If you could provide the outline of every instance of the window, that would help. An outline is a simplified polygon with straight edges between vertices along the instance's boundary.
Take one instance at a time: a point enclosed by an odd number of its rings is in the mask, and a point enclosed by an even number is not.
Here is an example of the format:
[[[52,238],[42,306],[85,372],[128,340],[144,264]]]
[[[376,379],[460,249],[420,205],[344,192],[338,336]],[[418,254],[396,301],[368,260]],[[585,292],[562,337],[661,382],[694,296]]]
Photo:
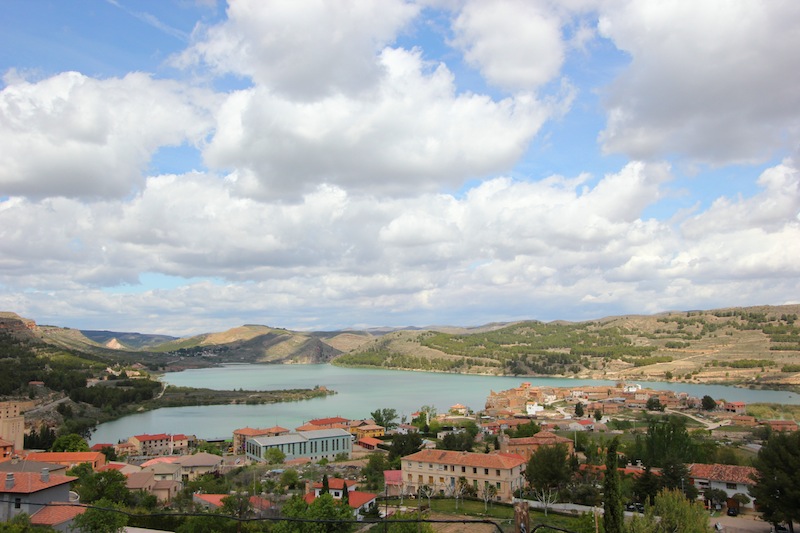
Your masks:
[[[496,476],[498,476],[499,478],[500,474],[501,474],[499,469],[497,469],[496,472]]]
[[[16,509],[20,509],[21,507],[21,498],[18,497],[14,499],[14,508]]]
[[[726,487],[727,489],[736,490],[737,488],[737,484],[735,483],[726,483]]]
[[[433,476],[429,476],[428,479],[428,484],[433,486],[434,480]]]
[[[473,467],[473,474],[477,474],[477,468]]]
[[[464,473],[466,472],[466,467],[462,466],[461,468],[461,472]]]
[[[484,470],[484,474],[487,475],[489,474],[489,469],[487,468],[485,469]]]
[[[496,489],[497,489],[499,493],[501,489],[501,484],[500,482],[496,482]]]

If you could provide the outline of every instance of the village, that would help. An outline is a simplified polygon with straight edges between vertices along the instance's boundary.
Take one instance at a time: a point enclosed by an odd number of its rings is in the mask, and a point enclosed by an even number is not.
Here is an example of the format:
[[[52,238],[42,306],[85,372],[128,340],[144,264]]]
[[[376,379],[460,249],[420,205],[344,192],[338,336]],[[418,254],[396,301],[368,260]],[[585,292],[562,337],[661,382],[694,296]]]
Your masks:
[[[682,417],[718,442],[754,456],[760,445],[759,432],[795,432],[798,428],[794,420],[759,420],[748,414],[744,402],[725,402],[622,383],[611,387],[549,388],[523,383],[517,388],[490,393],[483,408],[476,410],[456,402],[443,414],[427,405],[412,415],[412,421],[398,420],[394,409],[378,409],[372,418],[353,420],[337,416],[310,420],[298,427],[238,428],[229,440],[203,441],[192,435],[162,433],[134,435],[118,443],[99,443],[84,451],[41,451],[24,449],[25,418],[16,402],[0,403],[0,471],[4,472],[3,498],[15,504],[0,511],[0,519],[8,520],[18,513],[29,513],[32,522],[65,530],[84,507],[54,507],[42,504],[78,502],[80,497],[72,488],[76,466],[95,474],[114,470],[122,475],[127,490],[151,496],[159,506],[169,508],[189,486],[197,486],[198,481],[252,468],[263,490],[249,496],[253,514],[277,517],[290,494],[300,494],[310,504],[324,491],[349,505],[355,519],[384,516],[392,511],[379,502],[399,497],[398,509],[404,499],[469,497],[508,504],[520,500],[530,487],[525,469],[542,448],[560,446],[581,465],[575,475],[602,474],[602,465],[590,463],[588,442],[595,446],[617,435],[641,434],[648,427],[642,415],[664,413]],[[688,463],[688,482],[710,512],[727,510],[728,515],[757,515],[755,502],[749,491],[755,482],[756,469],[745,464]],[[210,493],[201,489],[190,494],[194,508],[219,511],[229,493]],[[371,460],[371,456],[390,457],[402,442],[416,442],[393,462]],[[365,472],[371,464],[387,465],[380,480],[367,483]],[[634,478],[643,474],[646,468],[639,462],[622,465],[624,475]],[[710,490],[722,491],[724,498],[709,497]],[[467,442],[454,448],[446,443]],[[630,510],[642,509],[631,502]]]

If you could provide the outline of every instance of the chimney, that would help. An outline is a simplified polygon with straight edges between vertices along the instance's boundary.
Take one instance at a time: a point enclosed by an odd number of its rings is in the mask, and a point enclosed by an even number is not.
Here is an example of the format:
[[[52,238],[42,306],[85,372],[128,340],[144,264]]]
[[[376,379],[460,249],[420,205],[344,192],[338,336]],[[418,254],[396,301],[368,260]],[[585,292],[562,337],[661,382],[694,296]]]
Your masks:
[[[13,473],[10,472],[6,474],[5,487],[5,489],[8,490],[14,487],[15,483],[15,478]]]
[[[44,483],[49,483],[50,479],[49,469],[45,467],[41,469],[41,481]]]

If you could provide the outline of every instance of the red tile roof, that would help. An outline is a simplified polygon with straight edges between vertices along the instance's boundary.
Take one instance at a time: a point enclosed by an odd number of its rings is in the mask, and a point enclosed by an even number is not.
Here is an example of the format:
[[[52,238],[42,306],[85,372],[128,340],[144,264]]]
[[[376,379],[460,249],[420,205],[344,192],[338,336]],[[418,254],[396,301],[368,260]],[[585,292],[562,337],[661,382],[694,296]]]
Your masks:
[[[162,433],[160,434],[155,434],[151,435],[149,434],[135,435],[134,437],[141,442],[156,440],[169,440],[169,435]]]
[[[30,518],[31,524],[36,525],[56,526],[69,521],[86,511],[86,507],[79,505],[72,505],[67,502],[51,502],[51,503],[32,514]]]
[[[754,478],[757,474],[757,470],[752,467],[746,466],[715,464],[691,464],[689,467],[691,477],[695,479],[706,479],[713,481],[752,485],[756,484]]]
[[[502,469],[510,469],[526,463],[526,460],[521,456],[517,454],[495,453],[490,454],[452,451],[432,449],[434,450],[422,450],[413,454],[403,457],[402,460],[444,464],[451,464],[474,467]]]
[[[376,494],[354,491],[350,491],[348,494],[348,503],[351,508],[356,509],[375,499],[376,498]],[[316,498],[315,493],[308,493],[303,496],[306,503],[311,504]]]
[[[103,450],[101,449],[108,448],[113,448],[114,446],[113,444],[105,443],[100,443],[93,445],[90,449],[90,451],[97,452],[99,452]]]
[[[384,470],[384,480],[386,485],[402,485],[403,480],[402,479],[402,470]]]
[[[15,472],[6,474],[13,474],[14,484],[10,489],[4,485],[0,486],[0,493],[30,494],[44,490],[53,487],[69,483],[78,479],[77,477],[52,474],[49,475],[49,480],[45,482],[41,480],[41,473],[27,472]]]
[[[197,499],[204,501],[217,508],[220,508],[222,505],[222,499],[228,497],[230,494],[206,494],[198,493],[193,495]]]

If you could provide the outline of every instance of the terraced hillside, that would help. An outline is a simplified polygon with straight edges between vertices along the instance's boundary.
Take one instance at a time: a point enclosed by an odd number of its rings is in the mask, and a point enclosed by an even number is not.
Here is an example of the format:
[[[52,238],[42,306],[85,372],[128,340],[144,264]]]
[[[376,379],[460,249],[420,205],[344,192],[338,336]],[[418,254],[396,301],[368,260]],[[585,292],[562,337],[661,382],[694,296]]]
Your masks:
[[[369,366],[454,372],[618,379],[659,379],[701,382],[735,382],[777,386],[800,385],[800,306],[765,306],[748,308],[665,313],[660,315],[612,317],[597,321],[581,323],[556,322],[547,324],[533,321],[515,323],[491,330],[474,333],[414,332],[396,332],[371,341],[335,360],[336,364],[347,366]]]

